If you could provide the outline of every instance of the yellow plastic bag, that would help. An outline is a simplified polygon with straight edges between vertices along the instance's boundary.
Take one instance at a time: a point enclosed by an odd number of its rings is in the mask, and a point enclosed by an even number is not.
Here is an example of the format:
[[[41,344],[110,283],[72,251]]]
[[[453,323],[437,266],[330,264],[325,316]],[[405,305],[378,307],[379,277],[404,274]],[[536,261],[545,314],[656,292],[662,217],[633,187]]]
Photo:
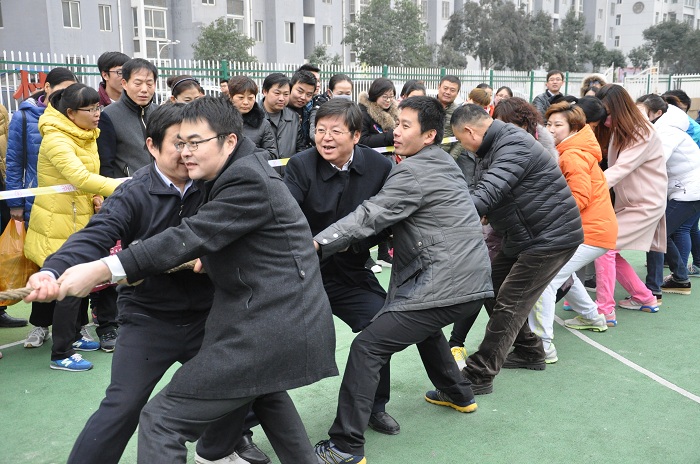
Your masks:
[[[11,219],[6,228],[0,237],[0,291],[4,291],[10,289],[17,289],[25,287],[28,279],[32,274],[38,271],[37,265],[25,257],[23,250],[26,234],[23,222]],[[8,306],[16,303],[22,300],[7,300],[0,301],[0,305]]]

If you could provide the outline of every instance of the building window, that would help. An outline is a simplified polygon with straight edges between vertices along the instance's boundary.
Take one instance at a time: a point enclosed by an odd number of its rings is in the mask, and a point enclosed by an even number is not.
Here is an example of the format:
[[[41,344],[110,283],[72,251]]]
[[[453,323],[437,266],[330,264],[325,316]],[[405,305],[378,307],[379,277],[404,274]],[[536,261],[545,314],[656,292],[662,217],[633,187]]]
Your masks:
[[[609,27],[609,31],[608,38],[613,38],[614,33],[614,29],[613,27]]]
[[[428,1],[422,1],[421,4],[421,18],[423,21],[427,21],[428,17]]]
[[[244,16],[244,0],[227,0],[227,15],[240,16]]]
[[[167,13],[163,10],[144,9],[145,27],[145,36],[148,38],[167,38],[166,21],[165,17]]]
[[[598,19],[603,19],[603,9],[601,8],[602,9],[598,9]]]
[[[688,7],[695,8],[696,2],[695,0],[685,0],[684,3],[684,5]]]
[[[659,12],[656,12],[655,15],[655,20],[654,24],[658,24],[659,20]]]
[[[285,22],[285,42],[288,43],[296,43],[295,24],[294,22]]]
[[[323,26],[323,45],[326,46],[331,46],[332,44],[332,26]]]
[[[622,0],[617,0],[617,4],[622,4]]]
[[[672,0],[671,2],[672,4],[676,4],[677,2],[677,0]]]
[[[557,31],[559,28],[559,19],[557,18],[555,18],[551,21],[553,21],[552,27],[554,31]]]
[[[692,27],[692,26],[695,21],[695,19],[693,15],[684,14],[683,16],[683,20]]]
[[[555,0],[554,2],[554,6],[553,13],[555,14],[559,14],[560,10],[560,5],[559,0]]]
[[[620,36],[615,36],[614,42],[614,46],[617,47],[621,46],[620,45]]]
[[[602,37],[601,35],[597,35],[596,37],[596,41],[602,41]]]
[[[449,20],[450,16],[450,2],[448,1],[443,1],[442,4],[442,19],[445,20]]]
[[[80,28],[80,3],[77,1],[70,1],[62,0],[63,22],[63,26],[66,28]]]
[[[253,37],[256,42],[263,42],[263,21],[261,20],[258,20],[254,21],[254,37]]]
[[[98,11],[99,19],[100,31],[112,31],[111,18],[111,5],[98,5]]]
[[[676,13],[669,13],[668,16],[669,20],[672,21],[676,21],[677,19],[676,17]]]
[[[332,0],[323,0],[322,2],[324,3],[331,4],[332,4]]]
[[[615,13],[615,3],[611,3],[610,6],[610,15],[614,15]]]
[[[208,5],[213,6],[215,5],[215,0],[202,0],[202,4],[204,5]]]
[[[0,0],[0,28],[4,27],[3,26],[2,11],[2,4]]]
[[[621,15],[617,14],[619,15],[616,15],[615,24],[616,25],[618,26],[621,25]]]
[[[663,15],[663,21],[665,22],[667,19],[667,15],[665,12]]]
[[[152,6],[157,7],[166,8],[166,0],[144,0],[144,5],[147,6]]]

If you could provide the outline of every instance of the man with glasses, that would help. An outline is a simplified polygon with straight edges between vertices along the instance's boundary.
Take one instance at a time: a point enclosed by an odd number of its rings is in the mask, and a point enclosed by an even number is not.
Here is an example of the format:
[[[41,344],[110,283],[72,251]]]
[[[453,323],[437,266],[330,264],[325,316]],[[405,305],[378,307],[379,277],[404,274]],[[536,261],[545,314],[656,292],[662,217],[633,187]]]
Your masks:
[[[97,66],[103,81],[98,85],[98,92],[100,97],[99,104],[105,107],[119,100],[122,94],[122,87],[121,83],[122,75],[122,66],[131,58],[123,53],[119,52],[105,52],[97,59]]]
[[[195,272],[205,270],[214,284],[214,299],[207,321],[201,350],[175,373],[170,383],[142,409],[139,424],[138,462],[185,462],[187,455],[186,441],[196,441],[212,422],[228,421],[231,413],[240,419],[229,437],[240,432],[250,403],[255,401],[253,408],[281,462],[287,464],[314,462],[315,457],[303,424],[286,390],[301,387],[338,373],[335,363],[335,333],[329,304],[323,288],[318,260],[310,239],[309,227],[299,207],[280,178],[268,164],[266,153],[256,153],[256,146],[242,135],[242,117],[229,101],[215,97],[203,97],[184,106],[177,145],[190,179],[205,181],[205,198],[195,214],[182,220],[181,224],[137,242],[115,255],[69,268],[56,283],[48,275],[31,287],[37,289],[27,298],[47,299],[87,293],[96,282],[138,282],[196,258],[202,258],[195,266]]]
[[[331,99],[318,108],[316,115],[315,138],[316,146],[290,158],[285,171],[285,183],[301,207],[313,234],[317,234],[333,223],[355,210],[360,204],[380,191],[392,167],[392,163],[376,151],[358,144],[362,127],[362,113],[357,104],[345,99]],[[384,305],[386,294],[371,270],[365,269],[365,263],[369,257],[369,248],[380,241],[376,236],[347,251],[336,254],[321,262],[321,271],[325,290],[328,296],[333,314],[345,322],[356,333],[364,329]],[[380,378],[369,419],[369,426],[380,433],[394,435],[400,432],[399,424],[384,410],[390,395],[390,371],[388,362],[380,372]]]
[[[564,73],[558,70],[552,70],[547,73],[545,87],[546,85],[546,91],[533,99],[532,103],[544,118],[545,114],[550,105],[553,98],[561,93],[560,90],[564,82]]]

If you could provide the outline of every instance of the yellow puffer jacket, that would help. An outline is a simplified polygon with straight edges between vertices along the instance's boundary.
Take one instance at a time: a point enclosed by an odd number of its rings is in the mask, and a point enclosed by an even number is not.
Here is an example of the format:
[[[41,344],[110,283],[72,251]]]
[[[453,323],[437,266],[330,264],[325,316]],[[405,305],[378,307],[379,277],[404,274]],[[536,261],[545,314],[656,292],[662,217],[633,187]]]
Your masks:
[[[100,166],[96,140],[99,134],[99,129],[83,130],[53,107],[49,105],[39,120],[39,130],[43,138],[38,155],[37,172],[39,187],[70,184],[80,189],[73,192],[52,194],[37,196],[32,209],[24,250],[26,257],[41,267],[48,255],[58,250],[72,233],[83,228],[94,213],[93,197],[111,195],[120,182],[116,180],[98,175]]]

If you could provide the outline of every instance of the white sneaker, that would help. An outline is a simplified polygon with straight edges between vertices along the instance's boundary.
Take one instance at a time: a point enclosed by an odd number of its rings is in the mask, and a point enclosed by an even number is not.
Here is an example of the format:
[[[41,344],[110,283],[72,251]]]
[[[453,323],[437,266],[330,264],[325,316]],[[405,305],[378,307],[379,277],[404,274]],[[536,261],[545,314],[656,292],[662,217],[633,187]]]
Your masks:
[[[554,344],[550,342],[548,346],[545,345],[544,349],[545,353],[545,363],[548,364],[552,364],[557,362],[558,361],[558,357],[556,348]]]
[[[87,325],[85,325],[81,327],[80,333],[82,338],[91,341],[95,341],[91,334],[90,333]]]
[[[24,348],[35,348],[39,347],[43,345],[44,341],[48,340],[51,336],[48,327],[34,327],[29,333],[24,343]]]
[[[240,458],[235,452],[230,455],[220,459],[213,461],[208,460],[202,457],[195,453],[195,458],[194,460],[196,464],[250,464],[249,461]]]

